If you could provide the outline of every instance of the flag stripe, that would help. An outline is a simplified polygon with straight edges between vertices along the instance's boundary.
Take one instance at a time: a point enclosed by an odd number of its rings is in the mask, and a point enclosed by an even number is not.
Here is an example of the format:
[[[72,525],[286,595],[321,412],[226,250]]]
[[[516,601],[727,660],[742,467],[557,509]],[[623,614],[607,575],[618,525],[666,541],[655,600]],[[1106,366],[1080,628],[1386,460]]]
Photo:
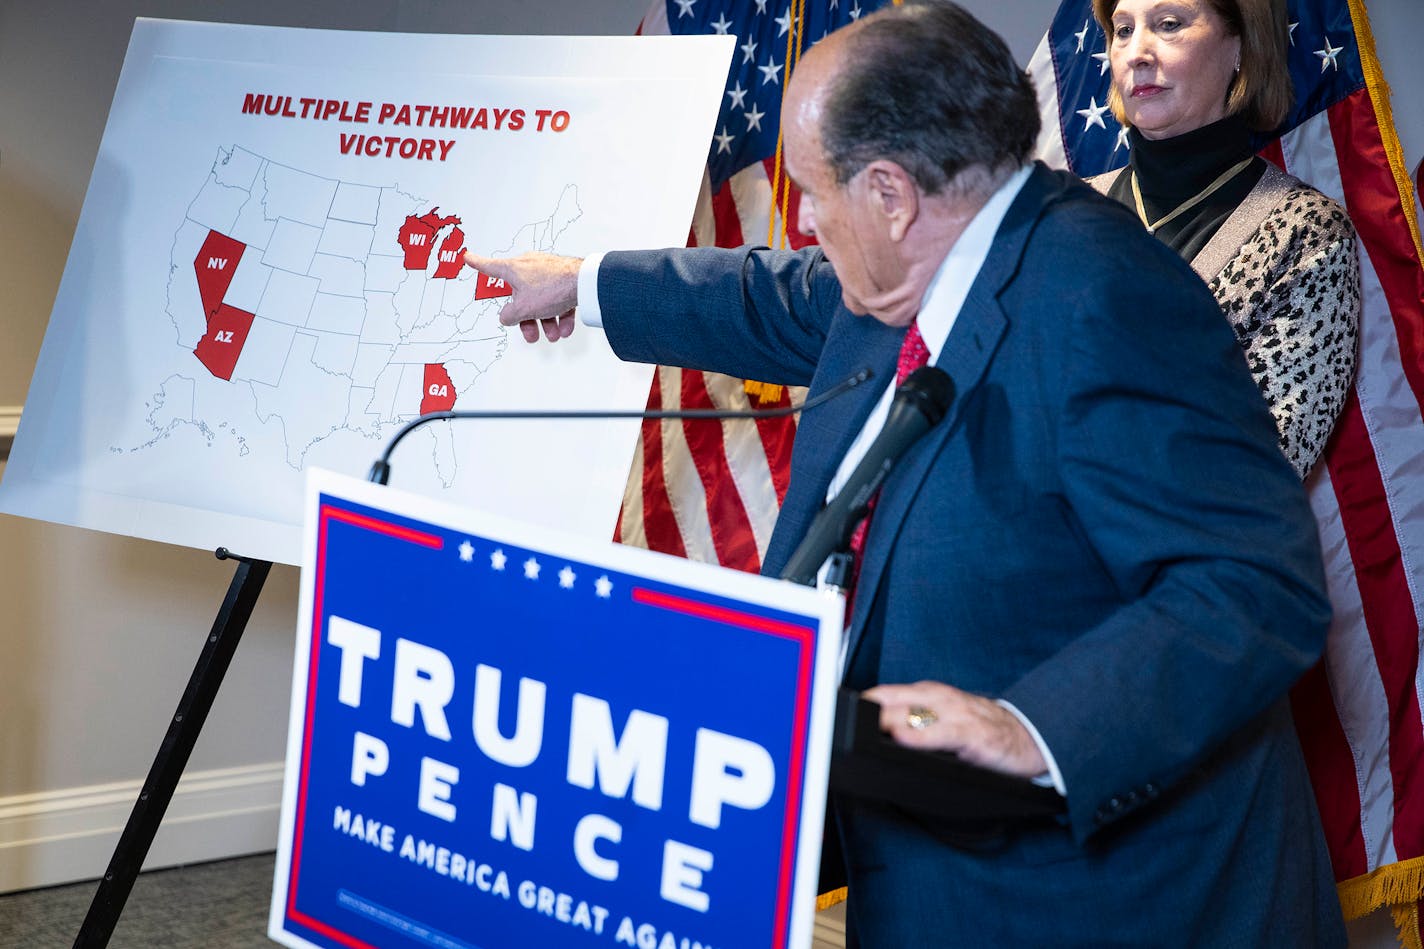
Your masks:
[[[1413,787],[1424,766],[1424,733],[1417,680],[1420,649],[1420,592],[1424,587],[1424,560],[1395,525],[1424,517],[1424,428],[1419,409],[1424,380],[1420,333],[1424,326],[1424,299],[1421,295],[1421,269],[1383,146],[1370,99],[1364,89],[1343,100],[1328,116],[1336,155],[1354,150],[1352,161],[1338,164],[1345,204],[1352,209],[1362,244],[1362,284],[1366,295],[1358,389],[1376,459],[1358,469],[1359,491],[1369,490],[1376,509],[1361,519],[1365,534],[1358,547],[1374,556],[1364,565],[1354,556],[1367,622],[1389,701],[1388,721],[1392,723],[1389,758],[1395,786],[1394,845],[1398,858],[1424,855],[1424,787]],[[1350,536],[1350,514],[1342,510]]]
[[[1301,715],[1296,719],[1317,792],[1331,849],[1339,880],[1367,872],[1396,859],[1392,835],[1394,796],[1388,749],[1389,735],[1388,703],[1364,617],[1364,610],[1328,465],[1318,465],[1311,477],[1310,500],[1318,523],[1333,615],[1325,659],[1312,670],[1312,677],[1323,675],[1327,682],[1324,693],[1313,696],[1321,703],[1310,709],[1315,717]],[[1335,797],[1353,797],[1359,810],[1353,815],[1325,803]],[[1335,757],[1337,736],[1347,742],[1344,762]],[[1320,769],[1310,756],[1318,755]]]
[[[683,435],[692,457],[701,460],[696,466],[703,485],[704,502],[717,562],[755,563],[758,570],[760,565],[754,536],[747,512],[733,478],[722,426],[708,421],[693,420],[682,423]],[[710,393],[702,372],[684,371],[681,375],[683,406],[704,405],[710,408],[719,408]]]

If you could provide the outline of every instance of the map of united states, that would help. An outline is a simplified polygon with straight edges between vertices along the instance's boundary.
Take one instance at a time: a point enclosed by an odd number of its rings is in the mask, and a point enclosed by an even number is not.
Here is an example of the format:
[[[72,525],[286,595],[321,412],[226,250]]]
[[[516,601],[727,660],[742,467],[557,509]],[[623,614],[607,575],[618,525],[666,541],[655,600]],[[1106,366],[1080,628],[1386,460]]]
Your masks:
[[[462,266],[467,230],[479,223],[395,187],[353,183],[312,174],[235,147],[220,149],[209,175],[176,232],[170,262],[167,315],[174,327],[176,345],[191,352],[194,371],[166,378],[150,401],[149,423],[161,439],[179,425],[236,430],[253,424],[281,427],[288,465],[299,469],[310,447],[340,431],[377,438],[424,412],[450,410],[504,352],[508,341],[495,316],[509,290],[500,282]],[[566,185],[547,219],[526,224],[499,253],[554,249],[561,234],[581,215],[575,186]],[[221,418],[208,417],[216,404],[230,407]]]

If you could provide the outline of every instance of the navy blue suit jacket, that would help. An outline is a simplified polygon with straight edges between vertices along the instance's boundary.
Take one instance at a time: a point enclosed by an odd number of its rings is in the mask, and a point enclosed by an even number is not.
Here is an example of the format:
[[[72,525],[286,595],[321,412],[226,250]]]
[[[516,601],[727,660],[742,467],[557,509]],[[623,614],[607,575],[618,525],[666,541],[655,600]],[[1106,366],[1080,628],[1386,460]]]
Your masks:
[[[839,801],[855,928],[863,945],[1329,945],[1344,939],[1318,818],[1283,696],[1322,651],[1329,617],[1314,521],[1227,322],[1202,281],[1122,210],[1070,177],[1037,166],[1011,206],[938,360],[959,393],[947,417],[906,455],[884,486],[868,536],[852,621],[848,686],[933,679],[1012,702],[1037,726],[1064,774],[1068,814],[1062,822],[1013,829],[968,849],[943,841],[904,813]],[[599,274],[599,297],[610,342],[622,358],[682,365],[821,390],[865,366],[890,379],[903,332],[845,310],[833,271],[818,250],[795,253],[743,248],[607,255]],[[864,390],[803,413],[793,455],[791,484],[764,562],[774,576],[800,541],[879,392]]]

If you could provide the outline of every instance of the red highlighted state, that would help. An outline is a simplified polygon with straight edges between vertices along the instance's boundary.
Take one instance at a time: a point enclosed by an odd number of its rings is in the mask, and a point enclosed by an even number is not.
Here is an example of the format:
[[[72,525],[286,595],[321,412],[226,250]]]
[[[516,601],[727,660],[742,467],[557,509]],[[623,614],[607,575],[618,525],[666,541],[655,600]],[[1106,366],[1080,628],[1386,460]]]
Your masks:
[[[465,236],[459,227],[455,227],[441,244],[438,256],[437,269],[433,275],[434,279],[453,279],[460,275],[463,265],[462,255],[464,248]]]
[[[210,231],[194,261],[195,272],[205,316],[209,321],[221,305],[246,245],[215,231]]]
[[[443,364],[426,364],[424,368],[424,377],[423,394],[420,410],[421,415],[433,412],[449,411],[453,409],[456,399],[455,386]]]
[[[435,236],[442,227],[449,225],[458,225],[462,222],[457,215],[442,217],[438,215],[438,208],[432,208],[429,212],[419,217],[408,215],[398,233],[398,243],[404,254],[404,268],[408,270],[424,270],[428,265],[430,256],[433,249]]]
[[[215,377],[230,381],[236,363],[246,341],[254,319],[254,314],[223,304],[209,319],[206,333],[195,349],[194,354]]]
[[[504,297],[512,295],[512,290],[502,278],[496,278],[483,273],[479,273],[475,296],[476,300]]]

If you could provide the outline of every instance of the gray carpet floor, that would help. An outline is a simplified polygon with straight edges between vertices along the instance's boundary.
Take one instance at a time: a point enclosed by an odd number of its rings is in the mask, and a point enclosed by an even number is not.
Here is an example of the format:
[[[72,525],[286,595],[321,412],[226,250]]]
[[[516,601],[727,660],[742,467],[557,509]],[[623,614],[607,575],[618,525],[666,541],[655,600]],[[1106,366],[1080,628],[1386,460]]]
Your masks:
[[[275,855],[267,854],[144,873],[139,876],[108,946],[112,949],[259,949],[276,946],[265,937]],[[72,946],[96,889],[94,881],[0,896],[0,949],[62,949]]]
[[[266,949],[277,945],[265,937],[275,857],[271,853],[143,873],[138,878],[109,944],[110,949]],[[72,946],[96,890],[94,881],[0,896],[0,949],[65,949]],[[813,949],[840,949],[843,945],[843,907],[836,907],[820,915]]]

